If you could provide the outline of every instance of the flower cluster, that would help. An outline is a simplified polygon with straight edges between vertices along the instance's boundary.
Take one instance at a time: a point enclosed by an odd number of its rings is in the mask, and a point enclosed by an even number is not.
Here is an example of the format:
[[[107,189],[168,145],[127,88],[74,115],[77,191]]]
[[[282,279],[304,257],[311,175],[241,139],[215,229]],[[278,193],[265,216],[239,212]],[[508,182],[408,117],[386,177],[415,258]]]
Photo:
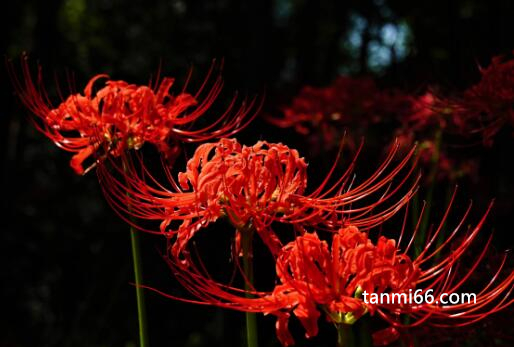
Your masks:
[[[479,235],[492,205],[474,227],[463,228],[471,210],[471,204],[454,229],[448,229],[450,209],[455,199],[455,192],[438,226],[427,228],[423,209],[408,234],[409,205],[421,181],[414,171],[418,162],[437,168],[430,173],[433,184],[435,174],[447,174],[456,168],[456,160],[447,157],[441,146],[442,131],[461,120],[485,114],[488,132],[498,128],[499,117],[512,120],[512,64],[496,58],[491,66],[483,71],[483,81],[467,91],[460,103],[451,103],[431,92],[417,97],[397,91],[379,89],[371,79],[340,78],[327,88],[305,88],[289,107],[284,108],[284,117],[268,119],[280,127],[293,127],[303,135],[321,135],[326,144],[342,143],[337,156],[322,182],[311,188],[307,160],[286,144],[263,141],[247,146],[230,137],[252,120],[255,100],[236,107],[234,98],[225,112],[203,126],[196,127],[221,91],[222,79],[217,76],[209,87],[212,68],[198,92],[171,94],[174,78],[165,78],[149,86],[139,86],[100,75],[93,77],[82,92],[68,96],[56,107],[52,106],[40,80],[35,84],[24,59],[22,82],[11,69],[12,80],[21,100],[34,115],[37,128],[60,147],[75,154],[70,163],[76,173],[82,174],[95,167],[106,200],[125,221],[140,230],[163,236],[167,246],[165,257],[175,276],[193,298],[160,293],[176,300],[275,316],[277,337],[284,347],[295,344],[288,324],[294,317],[299,320],[309,338],[317,335],[321,315],[341,330],[367,315],[381,318],[386,329],[372,329],[375,345],[386,345],[399,338],[401,330],[427,323],[440,327],[469,325],[483,319],[513,303],[514,272],[504,271],[507,256],[477,293],[475,302],[457,304],[419,303],[374,303],[363,300],[362,294],[403,294],[414,290],[435,295],[456,293],[469,284],[471,276],[485,259],[492,238],[481,244]],[[349,141],[354,155],[345,170],[339,168],[343,151],[341,125],[367,127],[382,122],[401,124],[394,130],[398,138],[365,180],[358,180],[354,173],[363,142]],[[222,218],[235,230],[230,258],[235,270],[230,282],[214,279],[194,242]],[[263,290],[254,283],[252,265],[258,242],[274,264],[268,269],[274,281]],[[154,145],[162,155],[164,183],[146,164],[141,153],[136,152],[146,143]],[[219,140],[198,145],[182,172],[176,159],[180,143],[205,142],[214,138]],[[401,211],[405,212],[401,227],[390,227],[389,222]],[[414,141],[421,141],[419,156]],[[476,253],[473,244],[482,248]]]
[[[362,293],[406,293],[412,290],[430,291],[435,296],[445,293],[456,293],[467,283],[470,276],[484,258],[491,240],[489,239],[464,276],[457,276],[454,270],[459,267],[482,228],[487,212],[475,228],[462,232],[463,225],[470,212],[470,207],[454,230],[445,235],[442,230],[450,211],[449,206],[441,223],[424,242],[418,255],[412,250],[419,228],[420,221],[405,245],[405,221],[397,239],[380,236],[374,241],[377,230],[412,198],[415,188],[411,187],[407,193],[381,211],[375,201],[357,208],[350,206],[365,198],[385,184],[389,187],[379,195],[383,198],[395,189],[391,185],[405,164],[405,158],[383,179],[376,178],[390,164],[388,159],[370,179],[345,191],[338,186],[316,188],[313,193],[307,195],[307,165],[297,152],[283,145],[260,142],[253,146],[242,146],[236,140],[223,139],[217,142],[201,145],[187,164],[187,171],[178,174],[178,183],[171,176],[169,167],[166,173],[173,189],[165,188],[143,168],[136,168],[136,163],[127,159],[124,170],[114,167],[122,177],[116,178],[105,164],[97,170],[108,201],[122,216],[161,222],[159,232],[173,239],[167,260],[179,282],[196,298],[188,299],[162,293],[174,299],[218,306],[236,310],[275,315],[277,335],[284,347],[295,343],[287,327],[292,315],[300,320],[309,338],[318,334],[318,319],[323,314],[336,325],[350,325],[366,314],[382,317],[390,327],[374,332],[373,337],[376,345],[385,345],[398,338],[401,330],[427,322],[436,326],[459,326],[473,323],[513,303],[509,297],[514,281],[514,273],[503,274],[505,259],[490,281],[478,294],[476,303],[452,305],[391,303],[367,303],[362,298]],[[234,262],[238,265],[245,287],[215,281],[191,242],[196,233],[224,216],[236,228]],[[253,253],[239,244],[252,230],[257,232],[275,261],[276,284],[272,291],[262,291],[255,288],[239,264],[239,257],[254,257]],[[271,223],[293,224],[296,235],[289,243],[282,241],[288,237],[275,232]],[[412,319],[407,324],[399,318],[405,315]],[[176,230],[169,227],[176,222],[180,222]],[[331,218],[340,212],[346,217]],[[326,242],[321,235],[329,235]]]
[[[427,171],[431,169],[434,161],[441,161],[434,179],[441,181],[454,181],[464,176],[476,180],[478,169],[476,157],[467,158],[454,148],[468,148],[470,135],[480,135],[484,143],[490,145],[496,133],[507,124],[514,125],[514,115],[512,108],[514,97],[514,61],[501,56],[494,58],[489,66],[480,70],[482,77],[480,82],[455,96],[447,97],[434,86],[421,93],[410,93],[395,89],[381,88],[370,78],[354,78],[342,76],[326,87],[304,87],[289,105],[281,106],[282,117],[267,116],[269,122],[282,128],[293,128],[299,134],[308,138],[315,152],[337,147],[347,128],[351,128],[353,136],[373,133],[378,128],[378,136],[373,136],[374,145],[379,150],[385,146],[380,136],[385,128],[403,141],[407,149],[417,142],[424,144],[419,147],[420,151],[426,150],[426,154],[421,156],[420,164]],[[356,150],[355,140],[349,137],[350,149]],[[447,141],[450,137],[452,142]]]

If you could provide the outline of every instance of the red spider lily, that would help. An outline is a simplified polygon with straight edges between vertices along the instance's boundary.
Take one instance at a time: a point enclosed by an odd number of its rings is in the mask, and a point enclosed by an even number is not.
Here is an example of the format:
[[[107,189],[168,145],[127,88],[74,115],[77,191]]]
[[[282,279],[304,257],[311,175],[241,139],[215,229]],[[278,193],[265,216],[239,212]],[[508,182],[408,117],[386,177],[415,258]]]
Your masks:
[[[514,126],[514,110],[512,106],[514,103],[514,59],[507,59],[503,56],[498,56],[493,58],[489,67],[479,69],[482,75],[480,82],[465,91],[463,97],[450,104],[454,109],[454,118],[457,125],[460,129],[466,132],[476,133],[478,132],[482,134],[484,143],[490,144],[493,137],[504,124],[510,124]]]
[[[424,132],[431,128],[442,129],[446,127],[449,111],[445,108],[446,104],[432,92],[427,92],[427,93],[418,97],[411,97],[411,112],[405,113],[399,113],[397,116],[405,132]]]
[[[359,231],[356,227],[348,227],[333,235],[331,248],[325,241],[321,241],[316,233],[303,235],[284,247],[277,260],[277,274],[280,284],[275,287],[271,296],[281,298],[286,304],[279,315],[279,319],[285,320],[277,329],[277,334],[284,346],[295,344],[287,329],[287,321],[291,312],[299,319],[306,330],[306,337],[316,336],[318,332],[317,321],[321,314],[320,310],[326,313],[328,319],[337,324],[350,324],[369,311],[372,315],[377,308],[365,304],[359,296],[359,292],[380,293],[387,291],[391,293],[407,292],[414,287],[420,271],[407,256],[398,252],[395,241],[381,236],[376,246],[369,239],[367,234]]]
[[[122,168],[115,165],[112,171],[102,164],[97,171],[108,202],[128,221],[127,215],[139,219],[160,221],[160,231],[138,228],[152,232],[161,232],[176,239],[173,252],[177,257],[196,232],[221,217],[227,217],[239,231],[250,226],[254,228],[273,254],[281,248],[281,242],[271,229],[272,222],[292,224],[302,228],[309,225],[331,229],[350,223],[368,228],[381,222],[396,213],[415,193],[417,180],[404,194],[399,190],[405,185],[414,169],[414,164],[394,187],[394,179],[401,175],[403,169],[413,156],[413,149],[395,166],[391,164],[399,147],[394,145],[385,161],[369,179],[354,187],[350,178],[354,162],[332,187],[327,187],[328,182],[336,167],[337,160],[324,182],[312,193],[306,195],[307,177],[307,165],[297,152],[281,144],[274,144],[261,141],[251,147],[243,146],[235,140],[222,139],[215,143],[200,145],[187,165],[187,170],[178,175],[178,185],[167,168],[166,173],[172,188],[165,188],[141,165],[141,173],[133,161],[127,161]],[[401,196],[388,206],[382,207],[397,194]],[[376,198],[373,202],[367,204],[360,201],[370,197]]]
[[[404,227],[397,241],[380,236],[375,244],[366,233],[351,225],[332,234],[331,245],[321,240],[316,233],[305,233],[283,247],[276,257],[276,270],[278,282],[272,292],[246,291],[216,282],[209,275],[203,264],[199,267],[192,264],[184,266],[171,257],[168,261],[180,282],[197,298],[192,301],[159,292],[171,298],[189,302],[223,307],[248,312],[258,312],[275,315],[277,319],[276,327],[278,338],[285,347],[295,343],[288,329],[288,322],[292,313],[297,317],[305,328],[307,337],[315,336],[318,331],[317,321],[324,312],[327,319],[335,324],[351,324],[365,314],[377,315],[390,324],[389,328],[376,332],[373,337],[375,345],[386,345],[399,337],[399,329],[414,327],[427,323],[437,327],[459,327],[475,323],[506,307],[514,302],[510,297],[514,282],[514,271],[501,278],[506,261],[506,255],[485,286],[476,293],[476,302],[453,304],[401,302],[392,303],[370,302],[363,299],[362,293],[407,293],[419,288],[422,296],[427,292],[437,299],[442,293],[453,294],[465,288],[470,277],[484,259],[491,241],[491,237],[470,264],[468,272],[459,275],[459,268],[471,246],[477,239],[491,206],[477,225],[464,232],[460,232],[471,209],[471,204],[462,219],[442,244],[435,243],[449,214],[449,207],[438,227],[428,239],[422,252],[416,258],[411,258],[408,253],[415,237],[416,229],[407,245],[403,245]],[[402,314],[410,317],[410,323],[404,325],[399,318]]]
[[[77,174],[83,174],[96,165],[83,168],[85,160],[93,156],[97,159],[104,150],[110,155],[118,156],[127,149],[138,149],[146,142],[153,144],[168,157],[172,158],[179,149],[178,142],[202,142],[216,137],[229,136],[247,125],[255,115],[247,117],[254,106],[255,100],[247,104],[245,100],[237,110],[235,105],[236,97],[224,113],[208,125],[197,129],[192,129],[194,122],[204,115],[221,91],[223,83],[220,76],[216,77],[209,90],[207,86],[214,69],[214,64],[199,90],[193,95],[185,92],[185,88],[176,95],[170,93],[175,80],[168,77],[155,81],[154,86],[140,86],[122,81],[111,80],[108,75],[102,74],[94,76],[85,87],[83,94],[73,94],[62,100],[58,107],[53,106],[42,83],[41,68],[39,72],[37,82],[33,81],[26,57],[22,62],[23,79],[19,79],[13,69],[9,69],[12,81],[20,98],[25,105],[37,118],[35,123],[38,129],[53,141],[59,147],[75,154],[71,160],[70,165]],[[104,80],[97,92],[93,90]]]
[[[176,253],[182,250],[188,241],[201,228],[223,216],[229,218],[233,225],[240,229],[247,226],[251,218],[258,231],[264,230],[260,226],[266,224],[274,214],[286,212],[292,208],[291,195],[303,193],[307,183],[306,170],[307,165],[297,152],[281,144],[270,144],[262,141],[251,147],[241,146],[236,140],[222,139],[217,142],[200,145],[191,159],[187,162],[187,171],[179,174],[177,186],[168,170],[167,174],[174,188],[170,191],[159,185],[153,189],[151,185],[153,178],[145,171],[146,180],[138,175],[134,165],[126,165],[126,179],[118,180],[102,166],[99,170],[101,184],[106,191],[106,197],[116,209],[129,214],[137,218],[161,221],[160,231],[169,236],[177,234]],[[278,240],[271,233],[259,233],[271,249],[276,247]],[[177,230],[173,230],[171,224],[175,221],[181,222]]]
[[[303,88],[289,106],[283,108],[283,118],[268,117],[268,120],[273,124],[283,128],[294,127],[297,132],[303,135],[319,135],[323,140],[325,147],[336,147],[344,133],[340,130],[345,126],[350,126],[355,130],[359,128],[367,128],[369,124],[386,123],[390,122],[398,117],[403,118],[412,114],[419,116],[428,111],[424,108],[426,100],[418,100],[414,97],[394,90],[380,90],[371,78],[353,78],[342,76],[335,80],[330,86],[321,88],[307,87]]]

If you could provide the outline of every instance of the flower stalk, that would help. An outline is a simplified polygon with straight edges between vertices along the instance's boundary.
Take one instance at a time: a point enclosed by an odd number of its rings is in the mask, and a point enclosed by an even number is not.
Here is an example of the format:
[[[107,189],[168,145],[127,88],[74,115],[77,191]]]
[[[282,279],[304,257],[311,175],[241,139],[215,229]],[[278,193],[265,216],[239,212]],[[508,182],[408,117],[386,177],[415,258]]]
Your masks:
[[[136,288],[136,293],[138,316],[139,339],[139,343],[140,347],[148,347],[148,340],[146,318],[146,310],[143,287],[142,286],[142,270],[140,254],[139,233],[131,225],[130,230],[131,246],[133,261],[134,277]]]
[[[437,179],[437,175],[439,166],[440,150],[442,134],[442,130],[438,129],[435,134],[434,139],[434,151],[431,158],[431,164],[432,166],[428,178],[429,185],[425,201],[429,202],[433,201],[433,196],[436,183]],[[429,225],[428,225],[430,218],[431,207],[431,203],[430,203],[425,206],[424,212],[421,218],[420,228],[419,233],[415,240],[415,257],[422,253],[421,252],[426,239],[427,230]],[[419,203],[418,201],[417,209],[419,209]]]
[[[141,347],[148,347],[148,339],[146,317],[146,308],[143,287],[142,288],[143,275],[141,259],[140,244],[139,240],[140,236],[138,232],[132,224],[130,230],[131,248],[133,263],[134,278],[136,290],[136,297],[138,317],[139,345]],[[125,163],[123,163],[123,167],[124,173],[127,173],[127,167]],[[130,193],[127,193],[127,197],[129,197]],[[127,209],[131,209],[130,204]]]
[[[254,231],[255,230],[251,222],[240,230],[242,242],[243,270],[244,271],[245,283],[246,297],[251,298],[254,296],[249,293],[253,290],[253,280],[254,275],[253,266],[252,243]],[[246,325],[247,347],[258,347],[258,336],[256,314],[251,312],[245,312],[246,320]]]
[[[348,324],[342,323],[336,325],[337,331],[337,347],[353,347],[354,345],[354,337],[352,331],[352,326]]]

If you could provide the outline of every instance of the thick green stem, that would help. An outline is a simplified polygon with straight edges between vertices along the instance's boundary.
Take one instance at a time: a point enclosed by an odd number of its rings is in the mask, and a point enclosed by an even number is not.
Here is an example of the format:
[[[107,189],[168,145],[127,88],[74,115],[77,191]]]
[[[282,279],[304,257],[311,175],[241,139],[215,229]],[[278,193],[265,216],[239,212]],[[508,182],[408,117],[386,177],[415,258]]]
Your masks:
[[[144,296],[144,291],[141,286],[142,282],[142,269],[140,257],[139,234],[133,227],[130,228],[131,244],[132,254],[133,260],[134,276],[136,288],[136,294],[138,314],[139,339],[140,343],[140,347],[148,347],[148,341],[146,319],[146,312]]]
[[[357,321],[357,323],[359,327],[358,342],[358,344],[355,344],[361,347],[373,347],[372,336],[369,322],[370,318],[369,314],[367,314],[360,318],[358,323]]]
[[[252,244],[254,229],[252,225],[250,225],[240,230],[241,234],[243,257],[243,270],[246,277],[245,286],[246,291],[253,290],[252,286],[254,278],[253,267]],[[258,347],[257,325],[256,314],[254,313],[246,312],[246,325],[247,347]],[[247,292],[246,297],[252,297],[252,295]]]
[[[353,347],[354,345],[354,337],[352,331],[352,326],[344,323],[341,323],[336,325],[337,331],[337,347]]]

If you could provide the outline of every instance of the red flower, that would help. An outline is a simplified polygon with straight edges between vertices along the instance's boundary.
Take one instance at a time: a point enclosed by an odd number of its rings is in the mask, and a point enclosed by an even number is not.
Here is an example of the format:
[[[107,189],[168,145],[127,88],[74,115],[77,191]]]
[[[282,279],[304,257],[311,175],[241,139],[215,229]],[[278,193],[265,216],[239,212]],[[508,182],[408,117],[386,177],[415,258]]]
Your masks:
[[[411,112],[398,115],[398,118],[402,124],[402,132],[421,132],[429,130],[430,128],[441,129],[446,128],[448,112],[443,101],[438,98],[431,92],[427,92],[427,93],[418,97],[412,97]]]
[[[107,199],[115,209],[127,220],[129,215],[138,219],[160,221],[160,232],[177,239],[173,247],[175,257],[179,255],[196,232],[221,217],[227,217],[240,232],[251,224],[274,255],[281,248],[281,242],[270,227],[273,222],[292,224],[301,229],[307,226],[332,229],[351,223],[364,227],[371,227],[394,215],[410,198],[416,189],[416,183],[405,192],[399,193],[412,172],[414,166],[393,186],[394,179],[398,177],[413,155],[413,150],[396,166],[391,165],[398,146],[393,147],[385,161],[369,179],[354,187],[349,179],[353,163],[332,187],[325,187],[335,169],[337,161],[325,181],[313,193],[305,194],[307,183],[307,165],[297,152],[282,144],[274,144],[261,141],[253,146],[242,146],[236,140],[222,139],[215,143],[200,145],[187,165],[187,170],[178,175],[178,185],[167,168],[167,175],[172,187],[166,188],[159,184],[143,166],[137,169],[134,162],[128,161],[123,169],[115,166],[115,170],[110,170],[104,165],[99,166],[98,174]],[[385,206],[387,201],[400,194],[397,201]],[[371,204],[364,201],[378,196]],[[123,178],[117,178],[119,173]]]
[[[106,75],[95,75],[85,87],[83,94],[71,94],[56,108],[51,103],[41,81],[41,71],[36,84],[32,79],[26,57],[22,63],[23,81],[19,80],[14,71],[10,69],[11,78],[23,103],[37,118],[36,127],[60,147],[75,154],[69,163],[77,174],[84,174],[96,164],[91,165],[84,169],[84,161],[93,156],[96,160],[105,152],[113,156],[118,156],[127,149],[138,149],[146,142],[153,144],[168,157],[173,157],[179,149],[177,142],[198,142],[222,136],[230,136],[246,125],[254,117],[244,120],[254,105],[254,99],[248,106],[245,101],[238,109],[232,112],[235,106],[235,99],[224,114],[206,126],[196,129],[191,129],[193,123],[203,116],[221,91],[222,83],[220,76],[215,78],[210,90],[205,89],[213,71],[212,67],[201,87],[194,95],[182,91],[175,96],[169,92],[174,82],[173,78],[163,78],[160,82],[156,81],[155,87],[130,84],[124,81],[113,81]],[[94,88],[101,80],[105,80],[98,91],[94,92]]]
[[[305,234],[284,247],[277,260],[277,274],[281,284],[277,285],[271,295],[281,297],[290,297],[285,301],[290,304],[281,310],[291,311],[300,319],[307,332],[305,336],[310,337],[317,335],[317,321],[322,311],[326,314],[328,319],[337,324],[351,324],[367,312],[374,313],[377,308],[372,305],[366,305],[359,295],[364,291],[371,293],[404,293],[415,287],[416,282],[420,275],[420,271],[406,255],[398,252],[395,241],[381,236],[375,246],[366,234],[353,227],[348,227],[333,235],[331,248],[325,241],[321,241],[316,234]],[[290,345],[291,339],[281,340],[284,345]],[[286,337],[286,331],[277,333]],[[280,327],[287,330],[287,323]]]
[[[317,322],[322,310],[330,320],[337,324],[345,323],[350,324],[368,312],[374,313],[374,306],[366,306],[356,293],[364,291],[371,293],[379,293],[387,291],[391,293],[405,292],[414,287],[420,271],[407,256],[397,253],[395,241],[380,237],[376,247],[369,239],[366,233],[358,231],[356,227],[348,227],[333,235],[331,248],[314,233],[301,236],[284,247],[278,257],[276,267],[280,284],[275,287],[271,296],[285,298],[284,302],[288,304],[281,310],[292,311],[305,327],[307,337],[316,336],[318,331]],[[291,338],[280,341],[285,345],[291,344]],[[278,332],[278,336],[287,336],[286,331]],[[281,328],[287,330],[287,324],[282,324]]]
[[[289,214],[293,206],[292,196],[302,194],[305,189],[307,181],[306,172],[307,165],[297,152],[281,144],[272,144],[261,141],[250,147],[240,145],[236,140],[222,139],[215,143],[210,143],[199,146],[187,164],[187,170],[179,174],[178,179],[179,186],[175,184],[169,173],[168,177],[175,187],[172,191],[163,188],[155,189],[150,185],[152,180],[139,177],[134,166],[129,166],[126,179],[118,180],[102,166],[99,170],[102,186],[106,192],[106,197],[116,209],[138,218],[161,221],[160,232],[177,238],[174,248],[175,256],[179,254],[198,230],[221,217],[227,217],[238,230],[252,223],[261,237],[271,249],[280,249],[280,243],[274,234],[269,232],[267,227],[278,214]],[[181,222],[176,230],[171,227],[174,222]],[[132,206],[130,211],[124,206]]]

